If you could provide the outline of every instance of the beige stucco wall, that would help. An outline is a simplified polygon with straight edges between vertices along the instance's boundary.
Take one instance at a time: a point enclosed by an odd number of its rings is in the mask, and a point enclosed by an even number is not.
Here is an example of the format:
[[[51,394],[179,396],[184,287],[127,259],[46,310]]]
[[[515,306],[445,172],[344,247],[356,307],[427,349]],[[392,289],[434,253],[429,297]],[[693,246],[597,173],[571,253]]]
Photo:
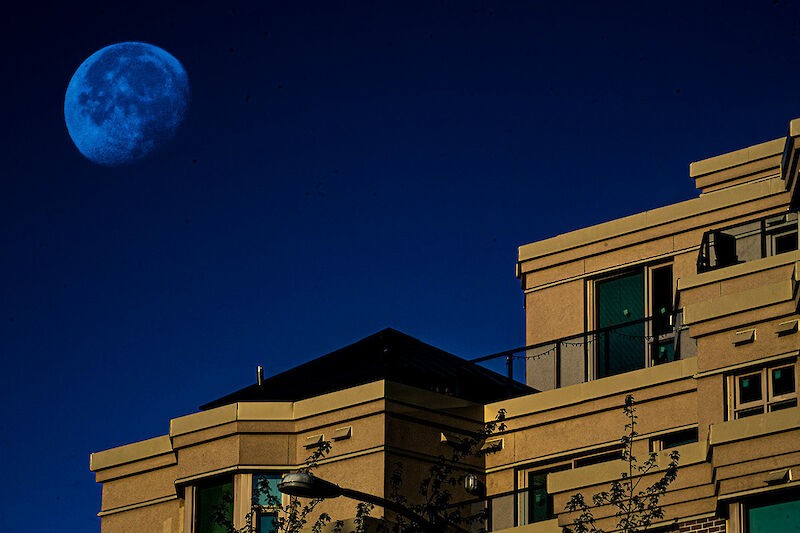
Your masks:
[[[101,522],[101,533],[130,532],[167,533],[184,533],[183,509],[181,500],[175,499],[170,501],[149,506],[134,509],[121,513],[103,516]]]
[[[447,444],[442,441],[441,434],[456,435],[479,429],[483,422],[483,406],[410,387],[382,381],[293,403],[239,403],[175,419],[170,424],[170,435],[93,454],[91,462],[98,480],[103,482],[102,521],[104,532],[143,530],[183,531],[184,491],[208,478],[267,471],[283,472],[298,468],[315,449],[308,444],[320,435],[327,440],[346,435],[332,442],[331,452],[321,459],[315,473],[324,479],[379,496],[385,496],[390,488],[386,473],[395,462],[402,461],[406,471],[405,485],[415,489],[408,492],[415,495],[420,480],[440,454],[447,452]],[[354,517],[356,502],[342,497],[322,503],[314,513],[325,512],[338,519]],[[483,462],[474,459],[466,467],[483,471]],[[130,529],[144,515],[147,529]],[[372,515],[381,516],[384,510],[376,508]]]

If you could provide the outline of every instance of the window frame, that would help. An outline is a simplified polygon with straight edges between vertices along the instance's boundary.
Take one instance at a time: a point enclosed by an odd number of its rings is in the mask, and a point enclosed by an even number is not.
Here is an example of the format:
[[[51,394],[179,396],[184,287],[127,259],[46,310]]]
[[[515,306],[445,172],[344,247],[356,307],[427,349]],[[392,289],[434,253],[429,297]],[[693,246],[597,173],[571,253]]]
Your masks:
[[[796,359],[778,361],[753,367],[749,367],[727,376],[728,398],[728,420],[735,420],[772,412],[785,408],[790,408],[798,405],[798,365]],[[773,370],[788,369],[792,376],[794,388],[791,392],[775,395],[774,390],[774,385],[772,377]],[[740,388],[741,378],[752,377],[758,380],[761,392],[760,399],[744,402],[740,401],[741,392]],[[790,405],[793,401],[794,405]]]
[[[728,531],[731,533],[750,533],[750,513],[752,509],[772,504],[780,504],[795,501],[800,501],[800,491],[796,488],[771,490],[761,492],[753,496],[740,500],[728,503],[728,520],[729,524]]]
[[[516,488],[517,496],[515,504],[517,508],[515,519],[515,527],[532,523],[537,523],[555,518],[558,514],[552,509],[552,496],[547,490],[547,478],[550,474],[616,460],[622,459],[622,447],[617,445],[606,445],[580,453],[568,455],[534,463],[516,469]],[[545,473],[545,490],[548,501],[548,508],[554,515],[542,520],[530,521],[530,508],[532,493],[529,483],[530,475]],[[595,460],[603,457],[608,457],[602,460]]]
[[[258,533],[263,533],[260,528],[260,518],[263,516],[272,516],[277,517],[279,509],[286,505],[287,495],[280,493],[280,506],[276,505],[261,505],[256,499],[255,491],[256,487],[256,476],[273,474],[281,477],[286,474],[286,470],[265,470],[263,471],[254,471],[247,474],[249,491],[247,491],[250,508],[245,510],[245,514],[253,511],[253,521],[255,529]]]
[[[226,485],[230,484],[230,493],[233,499],[230,506],[231,518],[235,526],[237,521],[237,494],[238,476],[229,474],[222,474],[201,478],[191,485],[187,486],[184,490],[185,506],[185,529],[191,533],[199,533],[201,526],[198,521],[201,520],[200,514],[202,501],[201,494],[202,491],[211,487]]]
[[[585,289],[586,297],[586,311],[585,319],[586,331],[595,331],[599,329],[598,310],[598,284],[611,280],[633,274],[642,273],[643,283],[644,334],[646,338],[642,339],[643,363],[642,368],[649,368],[663,363],[656,363],[655,352],[661,344],[670,341],[675,342],[675,325],[672,321],[678,309],[675,309],[676,283],[674,262],[672,257],[651,263],[645,263],[608,272],[603,275],[587,280]],[[659,334],[656,330],[653,308],[655,302],[654,289],[654,273],[665,268],[670,268],[671,285],[670,289],[672,300],[669,311],[672,328],[669,332]],[[587,371],[590,380],[602,379],[598,374],[598,350],[595,345],[591,350],[592,355],[587,362],[588,366]]]
[[[651,453],[657,453],[666,450],[681,446],[692,444],[699,442],[699,430],[698,426],[680,428],[659,433],[658,435],[654,436],[649,439],[650,449]]]

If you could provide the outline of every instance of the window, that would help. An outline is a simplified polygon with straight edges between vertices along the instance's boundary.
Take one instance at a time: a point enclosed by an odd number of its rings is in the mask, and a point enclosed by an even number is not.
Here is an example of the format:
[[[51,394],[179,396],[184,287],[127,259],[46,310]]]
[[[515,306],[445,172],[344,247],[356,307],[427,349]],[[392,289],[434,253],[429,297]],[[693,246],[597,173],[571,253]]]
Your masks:
[[[269,472],[270,473],[256,473],[252,475],[252,501],[255,512],[254,520],[257,533],[270,533],[275,531],[275,520],[277,517],[278,510],[282,504],[282,496],[277,487],[282,478],[282,474]]]
[[[757,500],[745,505],[744,522],[745,526],[744,533],[800,533],[800,496],[796,492],[781,496],[773,495]]]
[[[553,506],[553,498],[547,491],[547,476],[552,473],[609,461],[621,459],[621,449],[607,449],[602,451],[585,454],[553,463],[543,465],[520,472],[519,480],[527,490],[520,493],[519,510],[520,508],[519,525],[538,522],[552,519],[556,517]]]
[[[233,521],[233,480],[228,477],[213,480],[200,485],[196,488],[194,514],[194,533],[226,533],[228,530],[223,522],[224,520]]]
[[[661,264],[646,267],[594,281],[590,289],[593,293],[594,307],[590,321],[597,332],[593,374],[597,379],[675,360],[675,338],[673,330],[674,300],[673,270],[671,264]]]
[[[590,454],[588,455],[583,455],[572,460],[572,468],[577,468],[622,459],[622,452],[618,449],[614,450]]]
[[[736,419],[797,406],[796,375],[796,363],[783,363],[776,365],[748,371],[729,377],[729,386],[732,391],[732,403],[730,417]]]
[[[669,433],[655,437],[650,440],[650,448],[652,452],[657,452],[686,444],[698,442],[698,428],[691,428]]]
[[[555,517],[553,506],[553,498],[547,491],[547,478],[548,474],[569,469],[572,467],[570,463],[564,463],[551,466],[545,469],[529,472],[527,476],[528,494],[528,504],[527,523],[533,523],[551,519]]]
[[[765,242],[765,256],[771,256],[793,251],[798,249],[798,229],[797,212],[767,218],[765,222],[765,231],[766,235]]]

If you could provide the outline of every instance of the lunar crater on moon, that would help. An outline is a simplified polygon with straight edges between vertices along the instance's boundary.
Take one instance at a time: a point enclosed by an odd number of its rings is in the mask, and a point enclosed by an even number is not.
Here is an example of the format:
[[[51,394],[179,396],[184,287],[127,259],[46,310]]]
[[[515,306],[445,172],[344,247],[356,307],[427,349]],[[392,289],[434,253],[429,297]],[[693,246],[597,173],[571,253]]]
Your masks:
[[[179,61],[162,49],[145,43],[129,42],[108,46],[91,55],[76,71],[67,88],[64,107],[65,119],[70,136],[81,153],[93,162],[108,166],[117,166],[143,159],[170,141],[175,135],[185,117],[190,97],[188,76]]]

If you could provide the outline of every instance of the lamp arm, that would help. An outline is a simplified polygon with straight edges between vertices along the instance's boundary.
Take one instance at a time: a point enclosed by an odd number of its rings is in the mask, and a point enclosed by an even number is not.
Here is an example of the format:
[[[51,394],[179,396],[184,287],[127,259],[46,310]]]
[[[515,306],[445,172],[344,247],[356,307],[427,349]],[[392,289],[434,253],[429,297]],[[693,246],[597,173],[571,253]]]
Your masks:
[[[340,487],[342,496],[372,504],[377,505],[401,515],[422,526],[427,533],[442,533],[442,530],[423,517],[419,515],[399,504],[378,496],[351,489]]]

